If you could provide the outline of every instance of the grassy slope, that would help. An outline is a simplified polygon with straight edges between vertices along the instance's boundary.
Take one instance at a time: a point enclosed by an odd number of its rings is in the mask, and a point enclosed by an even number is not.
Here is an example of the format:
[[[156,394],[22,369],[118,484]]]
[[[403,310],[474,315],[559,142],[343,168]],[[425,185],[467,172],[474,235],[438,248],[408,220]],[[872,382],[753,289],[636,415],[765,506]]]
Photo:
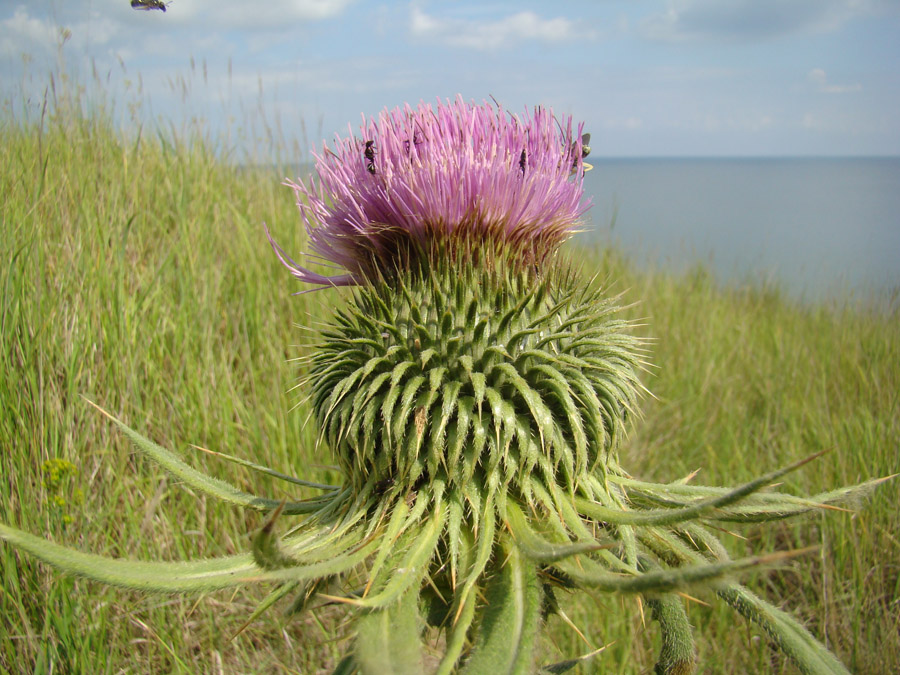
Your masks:
[[[0,520],[86,550],[147,559],[197,558],[241,550],[259,518],[195,498],[131,452],[128,443],[79,397],[96,401],[141,431],[249,490],[279,494],[278,487],[248,472],[201,457],[188,443],[225,451],[312,479],[337,480],[315,462],[329,461],[315,451],[300,392],[286,393],[297,376],[288,360],[302,355],[309,335],[294,325],[314,326],[336,293],[290,296],[296,290],[268,247],[260,223],[267,221],[290,252],[303,248],[292,195],[271,172],[240,172],[218,163],[207,142],[149,137],[122,139],[101,119],[66,113],[34,126],[2,122],[0,137],[2,231],[0,237]],[[729,293],[716,288],[702,269],[682,278],[636,272],[613,254],[597,251],[585,266],[605,270],[630,300],[644,299],[631,313],[649,318],[643,332],[657,338],[648,386],[656,394],[623,454],[623,464],[639,477],[669,479],[702,467],[698,480],[732,484],[824,448],[835,451],[788,479],[790,488],[808,493],[898,470],[900,402],[900,320],[857,310],[796,307],[772,292]],[[146,596],[67,579],[0,544],[0,672],[212,672],[315,672],[347,648],[341,614],[328,610],[286,622],[276,610],[231,640],[263,590],[194,598]],[[752,585],[804,618],[816,633],[826,639],[856,673],[877,673],[900,663],[898,540],[898,482],[886,485],[860,513],[831,513],[761,531],[747,528],[732,545],[760,550],[822,544],[822,555],[793,562],[787,570],[757,574]],[[604,671],[647,672],[656,653],[654,626],[642,627],[635,598],[577,599],[566,610],[597,644],[618,640],[595,664]],[[782,668],[781,660],[762,647],[757,633],[728,611],[696,605],[690,610],[706,672],[743,672]],[[555,623],[544,662],[588,651],[570,630]],[[79,470],[56,490],[43,487],[45,459],[66,458]]]

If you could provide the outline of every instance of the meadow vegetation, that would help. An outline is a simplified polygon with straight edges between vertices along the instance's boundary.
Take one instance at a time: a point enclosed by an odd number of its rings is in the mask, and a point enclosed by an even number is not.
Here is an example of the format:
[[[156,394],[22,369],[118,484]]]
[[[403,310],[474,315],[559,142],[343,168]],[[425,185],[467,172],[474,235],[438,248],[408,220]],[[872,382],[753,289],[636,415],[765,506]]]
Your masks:
[[[42,114],[24,117],[5,112],[0,124],[0,214],[0,521],[83,550],[152,561],[218,556],[243,550],[262,518],[191,495],[157,467],[134,454],[126,438],[84,400],[92,400],[147,436],[250,491],[286,497],[283,485],[202,452],[190,444],[234,454],[313,481],[339,482],[327,448],[317,446],[296,364],[312,347],[316,328],[343,294],[338,289],[301,295],[270,249],[263,232],[264,220],[289,252],[305,248],[291,191],[279,185],[288,168],[239,168],[226,161],[222,146],[200,133],[117,128],[100,105],[87,112],[77,97],[50,98]],[[833,303],[801,306],[772,287],[723,288],[700,266],[684,276],[637,268],[611,248],[571,249],[586,277],[598,273],[628,302],[641,334],[652,338],[652,363],[644,382],[653,393],[622,451],[622,464],[640,478],[670,480],[699,469],[695,482],[734,485],[822,450],[832,451],[786,479],[789,490],[806,495],[898,471],[900,445],[900,321],[897,304]],[[192,597],[143,595],[66,577],[0,543],[0,672],[300,672],[326,672],[349,647],[342,609],[328,607],[287,619],[279,605],[235,637],[266,589]],[[900,668],[900,480],[883,484],[870,501],[764,528],[747,527],[726,538],[734,553],[820,547],[816,553],[749,576],[749,586],[802,619],[856,673],[884,673]],[[542,650],[546,664],[613,642],[584,672],[646,673],[655,661],[659,637],[651,620],[642,625],[635,596],[567,597],[563,609],[590,639],[590,646],[557,617]],[[702,673],[795,672],[759,633],[723,606],[707,607],[700,591],[688,611],[696,630]]]

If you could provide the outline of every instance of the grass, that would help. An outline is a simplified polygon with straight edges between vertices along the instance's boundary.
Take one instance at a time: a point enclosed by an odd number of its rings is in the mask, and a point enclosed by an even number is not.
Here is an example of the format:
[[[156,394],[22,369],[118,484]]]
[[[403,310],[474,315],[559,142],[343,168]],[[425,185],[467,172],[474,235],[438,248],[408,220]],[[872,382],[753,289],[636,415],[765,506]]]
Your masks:
[[[268,246],[261,225],[265,220],[290,252],[304,249],[291,190],[281,187],[277,170],[239,170],[219,160],[220,148],[202,135],[117,131],[103,110],[88,115],[63,97],[36,120],[0,120],[2,223],[0,244],[0,520],[84,550],[124,557],[173,560],[243,551],[261,518],[194,497],[132,452],[126,440],[81,398],[93,400],[153,439],[248,490],[282,496],[273,482],[195,451],[189,444],[226,451],[312,480],[336,481],[326,453],[317,450],[291,360],[304,355],[312,328],[326,316],[339,291],[299,296]],[[900,321],[895,310],[877,311],[858,305],[798,306],[772,288],[721,289],[701,267],[681,277],[636,269],[613,250],[578,252],[586,271],[598,269],[639,305],[628,311],[647,320],[640,332],[653,337],[654,368],[645,381],[654,394],[622,453],[622,463],[639,477],[669,480],[700,468],[699,482],[734,484],[821,450],[833,451],[788,479],[788,489],[805,494],[898,471],[900,428]],[[0,544],[0,672],[300,672],[326,672],[350,646],[342,612],[327,609],[289,621],[276,609],[233,638],[266,589],[193,597],[146,596],[64,577]],[[882,673],[900,667],[900,481],[892,481],[852,512],[823,511],[821,515],[764,529],[746,528],[728,541],[735,551],[766,551],[820,544],[820,553],[750,577],[750,585],[799,616],[857,673]],[[635,597],[567,598],[566,612],[597,646],[616,641],[585,670],[642,674],[651,670],[659,641],[653,623],[643,626]],[[758,633],[729,611],[692,602],[689,611],[704,673],[793,672]],[[554,618],[543,653],[544,664],[590,651],[572,631]]]

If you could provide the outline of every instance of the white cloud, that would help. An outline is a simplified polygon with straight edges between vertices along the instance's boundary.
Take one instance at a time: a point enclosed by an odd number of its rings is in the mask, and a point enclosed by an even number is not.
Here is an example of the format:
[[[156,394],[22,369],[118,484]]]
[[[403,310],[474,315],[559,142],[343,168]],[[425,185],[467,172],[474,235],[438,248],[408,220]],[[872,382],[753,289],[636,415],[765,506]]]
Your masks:
[[[56,47],[60,39],[60,30],[54,23],[31,17],[25,6],[18,6],[11,17],[0,22],[0,56],[18,57],[24,54],[34,55],[35,51],[51,51]]]
[[[244,0],[216,0],[213,4],[214,11],[203,17],[207,21],[211,21],[217,25],[238,28],[280,27],[296,21],[311,21],[322,20],[339,16],[354,0],[267,0],[263,2],[248,2]]]
[[[854,17],[877,11],[882,5],[875,0],[779,0],[669,0],[666,11],[646,17],[639,28],[645,38],[664,41],[709,40],[724,41],[770,39],[801,32],[826,32],[835,30]]]
[[[808,81],[815,85],[818,91],[822,93],[833,94],[842,94],[862,91],[862,85],[858,83],[847,85],[837,85],[829,83],[826,73],[823,69],[815,68],[810,71],[807,76]]]
[[[338,60],[318,61],[297,61],[289,67],[266,70],[262,87],[267,93],[282,88],[287,91],[295,91],[301,87],[306,91],[346,92],[356,94],[367,92],[381,92],[405,86],[414,81],[414,74],[379,56]],[[237,96],[251,99],[260,93],[260,75],[245,71],[236,73],[221,85],[229,84]]]
[[[553,42],[573,41],[577,38],[584,39],[585,35],[575,30],[575,24],[571,21],[561,17],[545,19],[530,11],[524,11],[496,20],[474,21],[476,20],[438,18],[426,14],[416,6],[411,11],[410,28],[413,36],[436,40],[452,46],[485,51],[503,48],[524,41]]]
[[[93,0],[89,7],[76,8],[73,2],[61,2],[59,8],[51,11],[46,2],[21,5],[13,18],[34,15],[48,15],[44,21],[30,19],[45,25],[90,25],[92,31],[101,30],[105,33],[104,22],[125,30],[137,30],[148,32],[177,28],[208,29],[212,28],[241,31],[256,29],[282,29],[303,22],[319,21],[340,16],[355,0],[269,0],[257,3],[246,0],[170,0],[166,13],[137,11],[131,8],[126,0]]]

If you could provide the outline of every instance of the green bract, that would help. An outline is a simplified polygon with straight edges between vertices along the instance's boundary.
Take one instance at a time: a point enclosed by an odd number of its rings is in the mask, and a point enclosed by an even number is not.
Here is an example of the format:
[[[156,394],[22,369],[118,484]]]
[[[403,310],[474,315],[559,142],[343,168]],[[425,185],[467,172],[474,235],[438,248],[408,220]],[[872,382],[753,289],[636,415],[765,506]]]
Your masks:
[[[639,346],[600,289],[584,285],[576,276],[554,265],[545,276],[512,260],[479,257],[465,262],[435,255],[433,264],[357,290],[348,306],[337,314],[314,353],[310,379],[313,405],[323,438],[334,451],[355,490],[405,493],[436,481],[457,492],[474,481],[501,500],[507,493],[534,504],[534,480],[546,490],[557,485],[572,495],[585,484],[594,469],[604,467],[637,403]]]

